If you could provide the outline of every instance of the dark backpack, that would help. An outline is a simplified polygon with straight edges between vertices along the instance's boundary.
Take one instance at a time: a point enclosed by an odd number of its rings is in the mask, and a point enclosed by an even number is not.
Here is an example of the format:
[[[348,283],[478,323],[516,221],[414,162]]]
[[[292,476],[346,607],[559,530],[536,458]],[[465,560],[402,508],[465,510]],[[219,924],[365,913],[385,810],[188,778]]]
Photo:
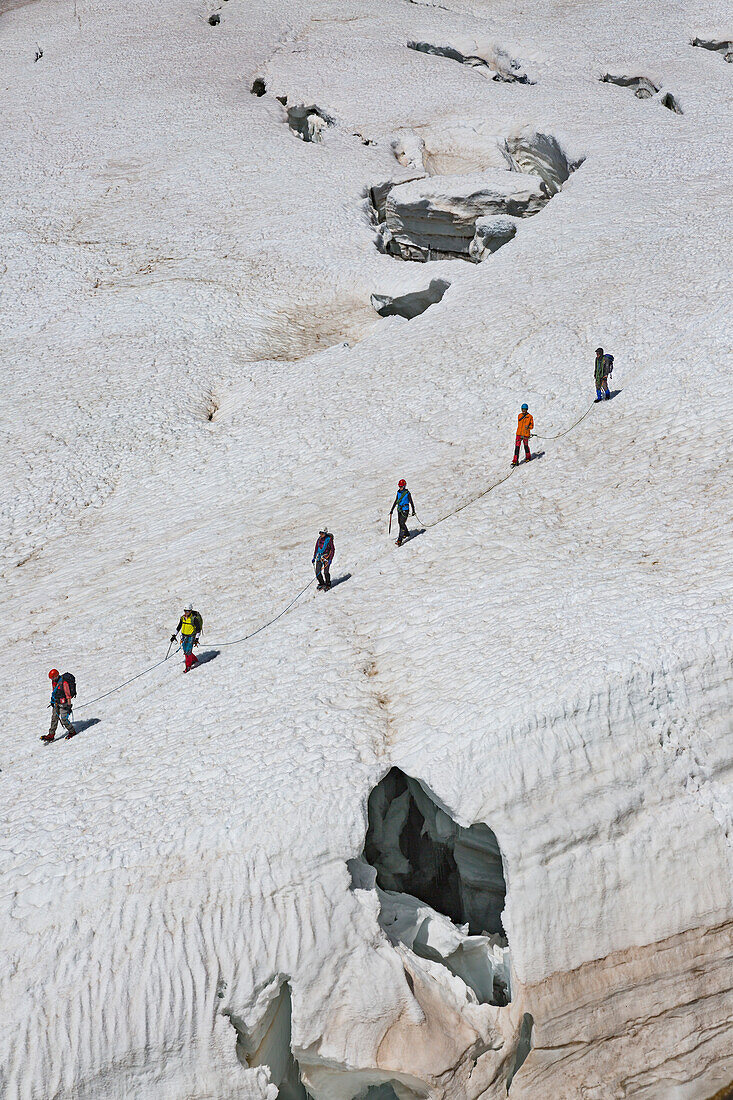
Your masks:
[[[192,622],[194,626],[196,634],[200,634],[203,629],[203,619],[200,613],[196,611],[192,611]]]
[[[76,697],[76,683],[74,675],[69,673],[63,673],[59,678],[54,687],[52,693],[52,702],[55,703],[59,702],[62,696],[64,683],[68,683],[70,695],[72,699]]]

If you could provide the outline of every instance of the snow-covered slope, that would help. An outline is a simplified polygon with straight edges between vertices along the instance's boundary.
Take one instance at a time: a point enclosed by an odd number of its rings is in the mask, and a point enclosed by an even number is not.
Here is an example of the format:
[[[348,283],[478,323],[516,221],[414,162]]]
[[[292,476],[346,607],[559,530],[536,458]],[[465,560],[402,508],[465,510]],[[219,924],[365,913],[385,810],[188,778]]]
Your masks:
[[[730,15],[720,0],[672,5],[383,2],[68,2],[0,0],[4,153],[0,163],[4,674],[3,679],[0,1093],[10,1098],[303,1098],[322,1100],[444,1098],[705,1098],[733,1079],[733,852],[730,599],[731,77],[724,51],[691,44],[733,40]],[[186,599],[203,612],[205,665],[184,679],[179,655],[97,702],[93,701],[160,660]],[[44,747],[48,668],[76,673],[78,738]],[[324,522],[335,532],[337,587],[325,595],[311,587],[270,627],[235,645],[281,612],[310,580],[312,543]],[[408,478],[424,533],[397,551],[385,525],[399,476]],[[371,302],[424,293],[437,278],[451,285],[417,317],[379,316]],[[510,472],[516,416],[524,400],[534,415],[538,461]],[[593,406],[593,351],[598,343],[615,353],[614,400]],[[487,193],[533,194],[532,209],[486,207]],[[500,930],[472,919],[489,896],[504,905]]]

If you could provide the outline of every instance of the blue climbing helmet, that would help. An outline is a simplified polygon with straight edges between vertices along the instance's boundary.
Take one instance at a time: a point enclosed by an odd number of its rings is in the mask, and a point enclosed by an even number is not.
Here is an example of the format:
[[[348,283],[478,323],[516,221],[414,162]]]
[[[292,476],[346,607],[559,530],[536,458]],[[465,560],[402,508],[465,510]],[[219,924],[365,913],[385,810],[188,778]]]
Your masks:
[[[524,411],[528,411],[528,405],[529,404],[526,403],[522,404],[521,409],[524,413]]]

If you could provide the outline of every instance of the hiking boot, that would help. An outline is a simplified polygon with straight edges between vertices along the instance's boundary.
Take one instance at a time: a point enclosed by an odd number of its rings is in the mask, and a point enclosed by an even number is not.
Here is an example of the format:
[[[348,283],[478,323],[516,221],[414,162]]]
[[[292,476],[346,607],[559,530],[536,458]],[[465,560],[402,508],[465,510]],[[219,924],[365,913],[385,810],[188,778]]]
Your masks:
[[[49,743],[55,741],[55,735],[50,733],[41,736],[40,739],[44,742]]]
[[[511,464],[512,467],[515,467],[519,465],[519,463],[518,459],[514,458]]]
[[[77,735],[78,731],[74,730],[70,731],[66,734],[66,739],[69,739]]]

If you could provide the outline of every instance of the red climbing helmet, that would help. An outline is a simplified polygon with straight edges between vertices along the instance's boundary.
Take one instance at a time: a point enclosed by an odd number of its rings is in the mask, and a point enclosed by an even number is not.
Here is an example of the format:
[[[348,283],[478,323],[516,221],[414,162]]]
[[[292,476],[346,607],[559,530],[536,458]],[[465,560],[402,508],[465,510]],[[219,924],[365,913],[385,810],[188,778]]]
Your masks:
[[[405,479],[400,479],[398,483],[398,487],[401,488],[405,488],[407,484]]]
[[[58,679],[60,674],[58,670],[54,668],[49,671],[48,675],[49,679],[53,680]]]

